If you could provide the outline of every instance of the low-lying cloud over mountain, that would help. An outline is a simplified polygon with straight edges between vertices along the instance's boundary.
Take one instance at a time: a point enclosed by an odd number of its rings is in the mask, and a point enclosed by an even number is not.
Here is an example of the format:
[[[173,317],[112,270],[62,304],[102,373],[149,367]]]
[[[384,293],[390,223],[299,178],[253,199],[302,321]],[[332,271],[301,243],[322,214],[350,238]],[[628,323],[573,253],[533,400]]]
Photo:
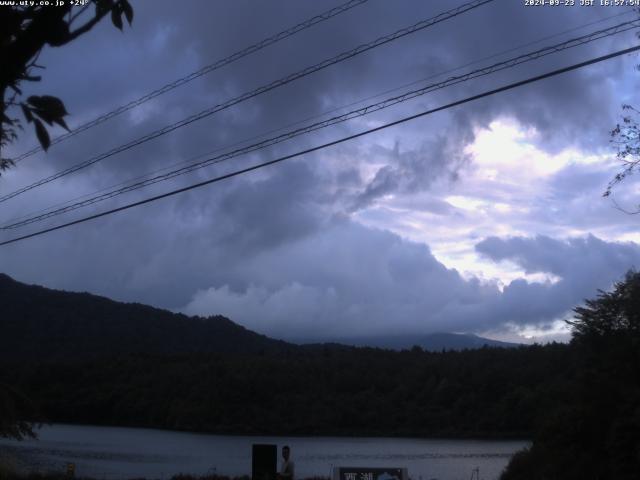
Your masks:
[[[345,220],[335,220],[323,232],[289,245],[286,251],[275,251],[245,263],[242,268],[246,277],[254,279],[243,288],[235,290],[227,284],[198,291],[182,310],[189,314],[202,314],[216,310],[258,331],[281,337],[326,336],[326,332],[341,335],[420,333],[445,330],[481,332],[496,331],[509,324],[520,328],[530,325],[544,326],[568,317],[572,308],[591,296],[599,289],[608,289],[629,268],[640,263],[640,246],[629,243],[609,243],[592,236],[559,241],[547,237],[502,239],[492,237],[477,244],[477,251],[496,261],[511,260],[529,273],[551,274],[555,279],[542,282],[516,279],[500,288],[496,283],[463,278],[455,269],[448,269],[436,259],[426,246],[405,240],[391,233],[367,228]],[[539,257],[537,249],[549,249],[548,256]],[[288,268],[283,268],[283,256],[289,259]],[[537,258],[545,260],[532,267]]]

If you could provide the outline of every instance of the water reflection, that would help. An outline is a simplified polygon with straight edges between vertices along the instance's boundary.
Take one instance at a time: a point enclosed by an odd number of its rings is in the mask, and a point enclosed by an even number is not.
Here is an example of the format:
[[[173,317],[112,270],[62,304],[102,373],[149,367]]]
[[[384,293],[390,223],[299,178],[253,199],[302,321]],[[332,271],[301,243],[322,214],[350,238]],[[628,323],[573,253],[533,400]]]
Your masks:
[[[29,470],[63,470],[67,462],[75,462],[77,476],[89,476],[111,480],[136,477],[164,479],[178,473],[200,474],[215,473],[226,475],[245,475],[251,473],[251,444],[256,443],[291,444],[298,477],[328,476],[333,466],[407,467],[411,478],[447,480],[468,479],[473,469],[479,468],[483,479],[488,480],[497,478],[513,453],[527,445],[525,441],[487,441],[475,440],[307,437],[266,437],[210,435],[143,429],[62,425],[45,426],[40,432],[40,440],[19,442],[0,439],[0,452],[13,458],[20,465]]]

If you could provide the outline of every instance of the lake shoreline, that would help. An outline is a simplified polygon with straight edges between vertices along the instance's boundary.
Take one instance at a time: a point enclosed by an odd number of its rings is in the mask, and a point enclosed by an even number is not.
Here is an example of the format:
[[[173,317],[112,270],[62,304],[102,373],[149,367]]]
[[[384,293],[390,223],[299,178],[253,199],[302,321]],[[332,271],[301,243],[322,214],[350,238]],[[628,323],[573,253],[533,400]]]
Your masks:
[[[407,468],[412,478],[424,477],[445,480],[468,478],[472,469],[480,467],[486,480],[496,479],[514,454],[530,445],[530,441],[461,439],[421,439],[402,437],[377,437],[263,436],[217,435],[154,429],[138,429],[126,427],[62,424],[53,424],[39,430],[39,439],[20,441],[0,439],[0,456],[13,458],[18,471],[29,473],[55,472],[64,473],[69,462],[75,464],[76,478],[108,480],[121,480],[133,478],[171,480],[179,474],[186,474],[193,479],[206,478],[214,475],[228,479],[245,476],[252,469],[252,449],[254,444],[290,445],[299,479],[329,477],[334,467],[360,467]],[[55,480],[55,476],[41,480]]]
[[[110,424],[97,422],[91,424],[66,421],[55,422],[44,422],[39,424],[46,427],[57,426],[92,427],[98,426],[104,428],[125,429],[130,428],[160,432],[175,433],[184,433],[196,435],[207,435],[231,437],[243,437],[247,436],[264,437],[307,438],[309,437],[349,439],[354,438],[387,439],[437,440],[502,441],[531,441],[531,436],[523,433],[515,433],[511,435],[486,433],[482,434],[464,434],[436,435],[430,436],[399,432],[395,434],[391,433],[377,433],[373,431],[356,431],[347,433],[342,431],[304,432],[267,432],[247,431],[243,432],[222,430],[207,430],[175,429],[158,426],[149,426],[142,424]]]

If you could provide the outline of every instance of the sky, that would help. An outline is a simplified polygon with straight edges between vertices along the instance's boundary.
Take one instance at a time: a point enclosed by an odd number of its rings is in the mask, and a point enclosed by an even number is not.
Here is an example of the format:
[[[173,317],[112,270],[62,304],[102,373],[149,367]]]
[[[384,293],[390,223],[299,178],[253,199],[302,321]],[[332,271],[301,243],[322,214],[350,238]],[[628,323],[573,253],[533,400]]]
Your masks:
[[[63,290],[83,291],[200,316],[221,314],[248,328],[278,338],[320,340],[361,336],[458,332],[529,343],[569,339],[565,323],[574,308],[640,266],[640,217],[623,212],[639,204],[640,187],[633,175],[615,188],[610,199],[601,195],[621,167],[609,133],[621,119],[623,104],[634,104],[639,84],[638,55],[631,54],[452,108],[176,196],[0,248],[0,270],[20,281]],[[357,107],[638,17],[626,7],[526,6],[520,0],[498,0],[339,63],[4,202],[0,211],[0,223],[208,154],[223,152]],[[56,95],[65,101],[72,128],[341,3],[327,0],[220,1],[189,0],[184,2],[137,0],[133,25],[120,32],[106,20],[71,45],[42,51],[43,81],[25,86],[25,95]],[[370,0],[349,11],[162,95],[131,111],[24,160],[0,177],[0,194],[6,194],[183,118],[464,3],[456,0]],[[425,95],[401,104],[24,228],[0,231],[0,241],[56,225],[318,145],[542,73],[638,44],[635,29]],[[29,128],[2,155],[16,156],[37,144]]]

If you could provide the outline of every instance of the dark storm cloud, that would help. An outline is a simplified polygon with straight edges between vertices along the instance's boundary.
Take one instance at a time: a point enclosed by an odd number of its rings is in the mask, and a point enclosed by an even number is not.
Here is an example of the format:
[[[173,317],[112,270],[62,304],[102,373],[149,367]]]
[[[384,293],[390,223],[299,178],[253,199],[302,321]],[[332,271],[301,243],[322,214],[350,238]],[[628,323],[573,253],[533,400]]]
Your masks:
[[[611,82],[633,72],[625,72],[622,62],[615,60],[608,64],[595,66],[540,82],[466,106],[460,110],[472,123],[485,125],[499,115],[513,116],[524,125],[534,127],[542,133],[540,147],[551,150],[573,143],[584,146],[594,147],[605,138],[618,107],[615,101],[616,91]],[[493,52],[504,50],[597,20],[614,13],[605,9],[592,8],[580,9],[559,9],[550,14],[549,10],[523,9],[521,2],[499,2],[492,8],[479,10],[475,18],[465,18],[460,22],[478,22],[493,28],[469,28],[456,31],[450,30],[450,36],[442,41],[453,47],[447,49],[449,65],[454,66]],[[633,33],[620,37],[616,37],[526,64],[507,73],[486,78],[486,82],[471,82],[456,90],[476,93],[481,90],[477,85],[493,86],[547,71],[608,52],[632,43]],[[530,46],[517,52],[519,54],[559,42],[634,17],[629,16],[602,23]],[[627,38],[621,43],[619,38]]]
[[[436,178],[454,182],[457,170],[468,161],[463,148],[474,140],[474,131],[504,114],[541,131],[540,148],[554,150],[569,144],[600,147],[617,109],[616,79],[626,74],[621,63],[614,62],[459,108],[374,137],[152,205],[0,250],[0,269],[26,281],[75,290],[87,290],[121,299],[209,314],[224,312],[262,331],[276,334],[318,332],[329,327],[355,333],[364,323],[379,331],[477,330],[520,318],[516,313],[540,303],[548,309],[526,319],[546,320],[593,291],[585,284],[572,293],[547,285],[514,282],[501,294],[495,286],[467,280],[435,259],[428,248],[378,230],[363,227],[343,216],[391,194],[416,194],[429,190]],[[597,9],[524,9],[520,2],[500,1],[325,70],[107,160],[97,166],[19,199],[6,208],[8,216],[87,192],[330,110],[360,99],[609,14]],[[69,125],[76,125],[330,7],[338,2],[193,1],[179,4],[173,1],[137,2],[135,25],[121,34],[106,22],[71,46],[44,52],[40,62],[48,66],[42,84],[31,87],[34,93],[49,93],[63,97],[71,114]],[[6,192],[321,60],[459,4],[451,1],[372,2],[156,99],[138,109],[26,161],[0,180],[0,191]],[[266,160],[455,99],[562,64],[607,50],[601,46],[564,54],[559,60],[532,64],[494,78],[448,90],[332,130],[281,145],[250,157],[251,161]],[[224,165],[157,188],[156,192],[232,169]],[[443,216],[452,210],[450,204],[434,198],[428,203]],[[591,239],[583,251],[618,252]],[[606,270],[609,279],[624,272],[623,260]],[[16,154],[30,145],[25,139],[15,146]],[[538,263],[554,249],[540,251]],[[605,265],[589,256],[585,264]],[[489,252],[493,239],[478,248]],[[492,254],[499,260],[500,244]]]
[[[191,155],[264,132],[266,127],[280,126],[403,83],[426,76],[603,16],[601,9],[558,9],[551,14],[547,9],[526,9],[518,2],[499,1],[325,70],[167,136],[105,161],[96,171],[95,180],[127,177],[170,162],[172,158]],[[105,22],[83,42],[50,52],[46,88],[66,99],[74,120],[120,104],[204,64],[209,63],[319,11],[317,3],[281,2],[275,9],[272,3],[234,2],[213,9],[209,2],[193,1],[178,10],[173,2],[139,3],[135,26],[121,35]],[[111,122],[75,141],[72,147],[58,146],[50,155],[57,170],[210,106],[379,36],[454,6],[451,2],[407,2],[403,8],[392,8],[389,3],[374,0],[342,16],[205,77],[151,102],[139,111],[127,114],[128,122]],[[591,142],[609,129],[615,107],[611,105],[612,87],[604,78],[611,70],[594,67],[587,71],[579,72],[543,83],[456,110],[451,116],[439,116],[434,128],[410,133],[424,138],[424,145],[416,145],[416,155],[422,148],[435,151],[423,160],[456,163],[451,153],[473,140],[473,127],[486,125],[498,115],[515,115],[521,123],[539,128],[545,149],[572,142]],[[374,185],[362,185],[364,199],[375,189],[406,188],[406,182],[397,177],[422,177],[426,168],[422,162],[409,162],[399,168],[382,169]],[[432,97],[429,105],[479,91],[475,82]],[[542,68],[538,63],[519,68],[516,74],[502,75],[501,79],[519,78]],[[605,49],[600,47],[564,54],[559,64]],[[86,72],[81,81],[74,76],[81,61]],[[487,79],[482,85],[495,86],[496,79]],[[447,148],[436,151],[446,135]],[[296,146],[303,147],[308,141],[297,141]]]
[[[283,337],[326,336],[329,331],[337,334],[354,335],[364,330],[377,334],[397,331],[420,332],[460,327],[441,316],[442,312],[464,303],[481,303],[483,297],[491,294],[495,288],[464,281],[456,271],[446,269],[425,246],[405,241],[390,233],[364,227],[346,220],[336,219],[327,224],[318,234],[287,245],[282,252],[268,252],[250,259],[239,267],[252,282],[242,290],[224,285],[200,291],[184,309],[188,313],[202,314],[214,307],[259,331]],[[281,263],[281,254],[286,252],[289,262]]]
[[[453,136],[438,135],[429,142],[422,144],[418,150],[401,151],[398,142],[392,151],[378,147],[378,155],[385,164],[378,168],[373,178],[356,198],[351,210],[358,210],[369,205],[377,199],[388,194],[401,193],[414,193],[427,190],[432,183],[443,176],[447,176],[451,179],[455,179],[456,173],[462,164],[469,161],[469,156],[461,152],[458,141],[452,141]]]
[[[495,261],[510,260],[518,264],[528,273],[551,273],[561,278],[577,281],[581,278],[587,278],[595,284],[602,282],[609,283],[620,276],[620,272],[640,265],[640,247],[634,243],[610,243],[603,241],[592,235],[582,238],[577,238],[561,241],[544,236],[538,236],[534,238],[524,238],[520,237],[505,239],[494,237],[487,238],[476,245],[477,251]]]
[[[637,190],[632,180],[617,186],[609,198],[602,198],[606,186],[622,168],[621,164],[615,163],[604,168],[600,165],[570,165],[558,172],[549,184],[549,200],[557,206],[554,213],[550,216],[548,207],[545,215],[545,208],[542,204],[537,205],[533,215],[544,215],[547,221],[565,225],[571,222],[574,226],[586,229],[606,228],[620,232],[637,232],[637,218],[622,211],[618,207],[634,211],[638,202]]]
[[[141,208],[135,215],[118,215],[66,231],[62,234],[13,245],[0,252],[3,268],[21,279],[33,278],[37,281],[59,288],[88,290],[128,301],[142,301],[168,308],[174,308],[185,304],[197,289],[227,283],[239,288],[245,288],[251,278],[251,274],[238,273],[248,259],[316,232],[326,220],[324,209],[312,195],[322,193],[321,180],[304,164],[295,164],[288,168],[275,170],[272,175],[261,178],[239,178],[215,188],[205,189]],[[307,196],[295,195],[304,189]]]
[[[564,241],[545,237],[500,239],[494,237],[478,243],[477,249],[495,261],[510,259],[530,272],[550,272],[561,278],[555,283],[541,283],[518,279],[511,282],[501,291],[494,285],[481,283],[474,279],[467,280],[435,259],[425,246],[403,240],[389,233],[338,220],[327,224],[322,232],[288,245],[286,251],[290,261],[282,265],[278,252],[274,251],[249,259],[241,268],[252,281],[242,289],[224,285],[199,291],[184,309],[187,313],[204,314],[216,309],[255,329],[272,335],[293,338],[308,334],[320,337],[328,331],[341,335],[358,335],[364,329],[373,334],[390,334],[395,332],[420,333],[445,330],[482,332],[510,324],[521,326],[547,325],[555,320],[565,318],[573,307],[594,296],[598,289],[607,289],[629,269],[640,261],[640,249],[637,245],[605,242],[592,236]]]
[[[521,267],[527,273],[550,273],[557,277],[557,283],[531,283],[521,279],[511,282],[504,290],[500,300],[495,306],[501,317],[513,316],[512,321],[533,324],[542,323],[564,315],[587,298],[592,298],[597,290],[607,290],[629,270],[640,266],[640,247],[634,243],[606,242],[592,235],[586,237],[561,240],[540,236],[529,238],[520,237],[506,238],[490,237],[476,244],[477,251],[496,262],[508,260]]]

